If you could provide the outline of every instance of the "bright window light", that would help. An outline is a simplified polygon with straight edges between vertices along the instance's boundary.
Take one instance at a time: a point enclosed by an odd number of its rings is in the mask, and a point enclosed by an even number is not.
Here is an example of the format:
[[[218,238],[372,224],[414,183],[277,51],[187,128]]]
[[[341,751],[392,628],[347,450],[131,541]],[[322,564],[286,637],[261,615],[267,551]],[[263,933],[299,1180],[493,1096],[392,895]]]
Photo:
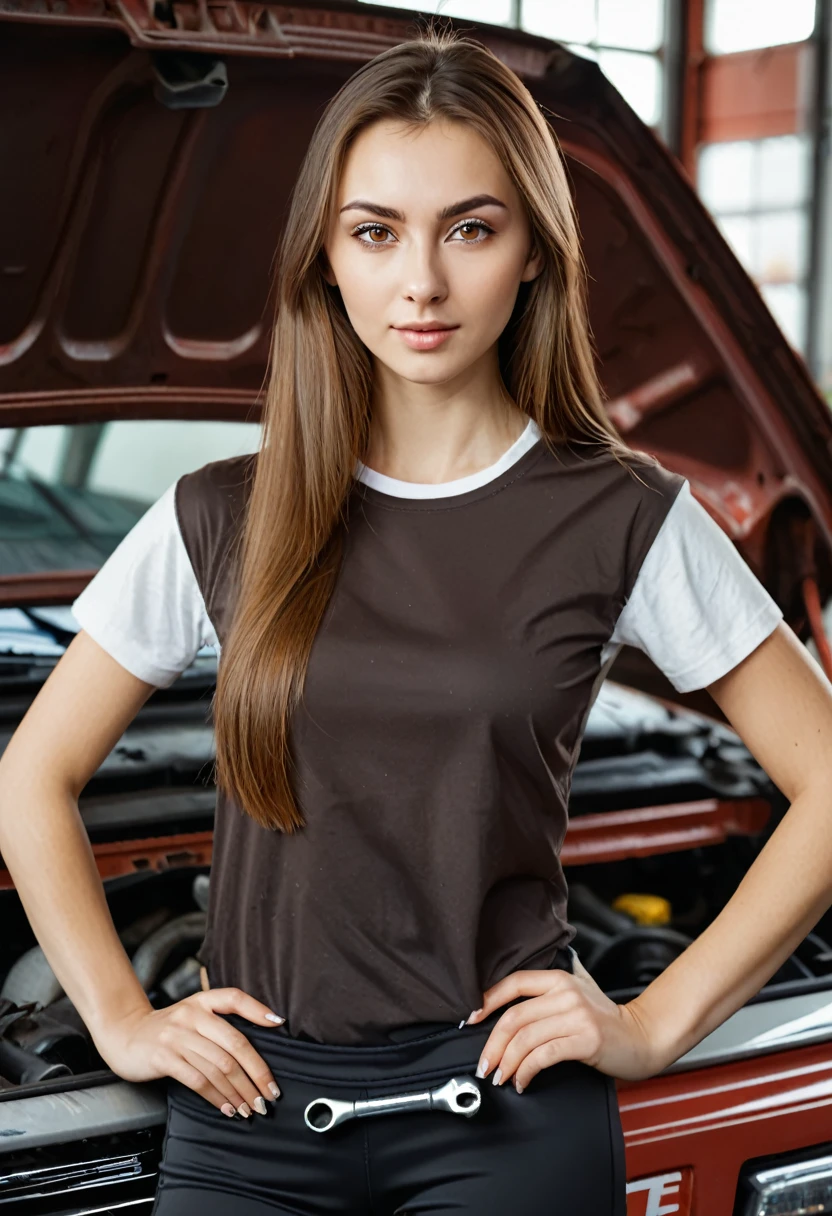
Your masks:
[[[699,151],[697,171],[698,192],[705,203],[712,211],[741,211],[749,209],[754,202],[755,190],[754,181],[755,147],[751,140],[707,144]]]
[[[715,54],[728,53],[802,41],[810,37],[814,29],[815,11],[815,0],[707,0],[705,31],[706,50]]]
[[[503,25],[511,23],[512,9],[511,0],[424,0],[420,3],[415,4],[394,0],[361,0],[361,2],[379,4],[395,8],[416,10],[429,13],[475,21],[487,24]]]
[[[580,43],[565,43],[566,48],[575,54],[591,61],[597,62],[599,58],[599,51],[593,46]]]
[[[758,280],[772,284],[790,283],[803,278],[807,271],[808,229],[806,213],[802,210],[762,213],[757,219]]]
[[[810,228],[807,207],[812,142],[807,135],[787,135],[754,140],[713,143],[699,149],[697,179],[699,193],[737,256],[755,282],[786,337],[800,351],[806,339],[808,245]]]
[[[736,141],[712,143],[701,147],[698,158],[697,177],[698,190],[705,204],[714,212],[734,212],[750,210],[780,209],[804,205],[808,199],[811,162],[811,139],[804,135],[783,135],[752,141]]]
[[[559,41],[587,43],[596,39],[597,33],[596,6],[595,0],[522,0],[521,11],[521,25],[526,31]]]
[[[748,272],[754,274],[755,227],[754,222],[749,216],[716,216],[717,224],[739,260]]]
[[[613,0],[598,0],[597,13],[597,42],[604,46],[647,51],[657,51],[662,44],[664,31],[664,6],[661,0]]]
[[[806,332],[806,289],[797,284],[762,284],[760,291],[768,307],[788,341],[798,350],[804,350]],[[795,1209],[795,1216],[798,1216],[798,1209]],[[823,1208],[814,1210],[821,1212]]]
[[[767,206],[787,206],[806,202],[809,195],[809,181],[811,161],[811,141],[808,135],[797,134],[771,137],[759,141],[758,187],[760,204]]]
[[[646,124],[653,125],[659,121],[661,109],[661,69],[658,59],[651,55],[624,51],[600,49],[598,55],[599,67]]]

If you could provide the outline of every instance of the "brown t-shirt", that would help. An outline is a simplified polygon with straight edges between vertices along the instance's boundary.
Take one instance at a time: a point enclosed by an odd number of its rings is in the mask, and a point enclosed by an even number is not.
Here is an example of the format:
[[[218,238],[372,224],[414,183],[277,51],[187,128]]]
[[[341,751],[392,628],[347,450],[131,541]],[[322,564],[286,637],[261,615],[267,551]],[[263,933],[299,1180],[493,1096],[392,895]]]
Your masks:
[[[685,479],[658,464],[629,460],[627,469],[599,447],[563,446],[553,455],[540,440],[492,482],[447,498],[403,499],[357,481],[352,491],[342,569],[310,656],[303,701],[289,725],[298,801],[307,825],[292,836],[260,827],[223,793],[218,793],[207,934],[200,953],[213,987],[237,985],[286,1017],[289,1035],[336,1044],[381,1043],[398,1028],[421,1022],[459,1022],[481,1004],[482,991],[518,968],[546,968],[575,934],[565,918],[567,893],[559,854],[566,830],[570,785],[589,710],[605,675],[600,658],[646,555]],[[236,576],[227,554],[240,521],[254,455],[211,463],[181,478],[174,491],[178,525],[221,646],[234,609]]]

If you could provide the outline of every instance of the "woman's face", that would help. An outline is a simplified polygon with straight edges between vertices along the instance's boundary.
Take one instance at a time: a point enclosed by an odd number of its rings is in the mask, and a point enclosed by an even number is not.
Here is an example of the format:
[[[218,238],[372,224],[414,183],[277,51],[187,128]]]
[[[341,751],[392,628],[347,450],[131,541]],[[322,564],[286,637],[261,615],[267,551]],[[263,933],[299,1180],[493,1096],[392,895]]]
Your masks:
[[[511,316],[520,282],[535,278],[543,266],[539,255],[531,255],[531,230],[517,189],[486,141],[462,122],[434,121],[414,133],[387,119],[364,129],[350,146],[341,177],[335,214],[323,248],[330,267],[323,269],[328,282],[339,287],[351,325],[376,360],[402,379],[425,384],[446,383],[488,357],[496,361],[496,342]],[[426,345],[406,327],[431,321],[453,328],[439,344]]]

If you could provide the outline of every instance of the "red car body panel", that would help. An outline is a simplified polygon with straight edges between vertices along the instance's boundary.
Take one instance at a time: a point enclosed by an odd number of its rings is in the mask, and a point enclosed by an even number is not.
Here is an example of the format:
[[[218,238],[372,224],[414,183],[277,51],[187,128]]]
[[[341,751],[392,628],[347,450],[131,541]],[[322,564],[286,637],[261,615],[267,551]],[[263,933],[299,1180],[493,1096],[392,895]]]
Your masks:
[[[638,1083],[618,1082],[618,1095],[627,1148],[628,1194],[628,1216],[670,1216],[678,1211],[679,1216],[731,1216],[740,1168],[748,1160],[769,1154],[785,1154],[832,1138],[832,1054],[827,1043],[682,1073],[664,1075]],[[679,1194],[658,1185],[662,1203],[652,1213],[645,1203],[651,1192],[632,1186],[636,1179],[658,1178],[678,1170],[688,1174]]]

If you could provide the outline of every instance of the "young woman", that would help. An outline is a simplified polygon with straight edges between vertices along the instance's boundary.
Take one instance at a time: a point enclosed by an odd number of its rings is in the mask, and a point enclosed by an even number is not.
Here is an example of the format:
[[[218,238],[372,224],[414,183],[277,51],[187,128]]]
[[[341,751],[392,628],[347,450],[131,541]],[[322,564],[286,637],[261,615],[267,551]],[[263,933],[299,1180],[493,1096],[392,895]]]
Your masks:
[[[621,443],[602,407],[588,332],[580,247],[564,167],[552,131],[520,80],[477,42],[431,31],[366,63],[328,104],[300,170],[279,252],[278,301],[262,446],[256,455],[217,461],[179,479],[133,529],[73,606],[81,629],[21,724],[0,763],[0,845],[38,939],[109,1066],[127,1080],[169,1078],[169,1111],[156,1216],[334,1212],[624,1215],[626,1177],[614,1078],[647,1078],[669,1065],[757,992],[832,902],[832,698],[829,685],[755,577],[679,476]],[[560,854],[571,782],[588,711],[620,644],[644,648],[681,691],[706,686],[792,805],[728,906],[695,943],[636,999],[620,1007],[606,997],[572,951]],[[221,648],[215,704],[218,798],[203,991],[158,1011],[150,1006],[115,933],[77,811],[78,795],[155,687],[171,684],[205,642]],[[480,1088],[475,1111],[379,1109],[322,1132],[323,1097],[351,1103],[431,1091],[457,1077]]]

